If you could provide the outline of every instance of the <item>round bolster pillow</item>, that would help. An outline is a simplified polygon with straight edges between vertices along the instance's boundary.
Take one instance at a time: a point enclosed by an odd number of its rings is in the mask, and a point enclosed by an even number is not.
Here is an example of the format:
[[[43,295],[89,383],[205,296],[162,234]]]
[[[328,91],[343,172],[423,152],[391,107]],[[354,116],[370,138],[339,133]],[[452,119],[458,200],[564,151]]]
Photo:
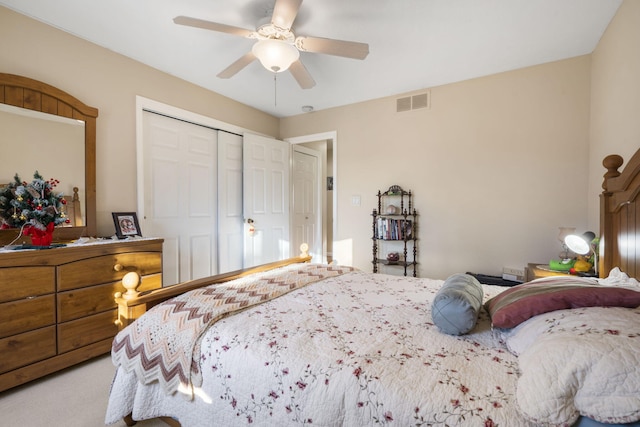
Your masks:
[[[475,327],[482,304],[483,298],[483,290],[481,285],[475,277],[467,274],[454,274],[445,280],[442,286],[435,295],[432,306],[432,317],[433,321],[438,327],[441,332],[452,335],[461,335],[470,331]]]

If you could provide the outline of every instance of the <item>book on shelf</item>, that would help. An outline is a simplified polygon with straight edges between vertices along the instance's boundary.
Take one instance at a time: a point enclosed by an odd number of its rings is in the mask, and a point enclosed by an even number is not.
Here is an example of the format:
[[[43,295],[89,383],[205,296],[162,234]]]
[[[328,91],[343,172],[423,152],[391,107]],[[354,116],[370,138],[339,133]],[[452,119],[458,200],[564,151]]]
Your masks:
[[[377,238],[385,240],[401,240],[410,239],[412,235],[412,221],[408,219],[398,219],[382,217],[377,217]]]

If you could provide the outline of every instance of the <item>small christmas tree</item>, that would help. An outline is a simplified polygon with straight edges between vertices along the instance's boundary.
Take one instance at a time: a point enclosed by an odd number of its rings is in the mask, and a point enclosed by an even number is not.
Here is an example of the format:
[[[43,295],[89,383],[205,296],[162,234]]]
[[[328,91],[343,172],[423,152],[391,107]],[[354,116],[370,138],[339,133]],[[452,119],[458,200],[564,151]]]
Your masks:
[[[30,234],[28,228],[34,228],[41,231],[52,231],[55,225],[65,222],[69,222],[62,208],[66,201],[61,193],[57,193],[52,190],[60,183],[56,178],[45,181],[38,171],[35,171],[33,181],[29,183],[21,181],[17,173],[14,177],[14,181],[0,190],[0,217],[2,221],[0,228],[17,228],[25,226],[24,234]]]

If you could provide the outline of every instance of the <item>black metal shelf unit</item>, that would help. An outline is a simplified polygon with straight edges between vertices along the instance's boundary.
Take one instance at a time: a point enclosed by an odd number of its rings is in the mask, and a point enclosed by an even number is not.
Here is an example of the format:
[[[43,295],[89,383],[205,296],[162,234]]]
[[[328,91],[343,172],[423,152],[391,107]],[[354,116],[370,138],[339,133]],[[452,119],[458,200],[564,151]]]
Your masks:
[[[380,272],[380,266],[389,266],[399,269],[406,276],[412,273],[413,277],[417,277],[417,224],[417,212],[413,205],[412,192],[403,190],[399,185],[394,185],[384,192],[378,191],[378,207],[372,211],[373,269],[374,274]]]

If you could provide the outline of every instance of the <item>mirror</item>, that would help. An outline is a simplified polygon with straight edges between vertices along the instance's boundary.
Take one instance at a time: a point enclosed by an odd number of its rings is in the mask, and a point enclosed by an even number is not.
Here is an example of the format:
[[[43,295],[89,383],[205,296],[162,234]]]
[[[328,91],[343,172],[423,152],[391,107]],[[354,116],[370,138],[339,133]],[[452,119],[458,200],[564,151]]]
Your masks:
[[[0,73],[0,145],[3,149],[3,153],[15,153],[15,156],[2,156],[0,163],[0,180],[10,182],[17,171],[22,180],[30,182],[36,169],[46,178],[56,178],[62,182],[57,190],[69,196],[73,194],[73,187],[79,187],[83,227],[57,227],[54,236],[54,241],[67,241],[83,236],[96,236],[95,161],[96,119],[98,115],[98,109],[87,106],[72,96],[54,87],[38,81],[15,75]],[[0,230],[0,245],[6,245],[17,237],[16,229]],[[18,142],[18,135],[23,139]]]
[[[79,165],[84,166],[84,122],[72,119],[25,109],[0,103],[0,147],[20,147],[15,154],[0,156],[0,185],[14,181],[15,173],[21,180],[29,182],[33,177],[35,166],[45,179],[56,178],[60,183],[55,187],[55,192],[61,192],[66,196],[74,196],[74,187],[78,187],[79,194],[84,194],[85,176],[84,167],[73,167]],[[86,210],[83,198],[79,198],[80,212],[83,217]],[[83,226],[86,220],[82,219],[77,224],[71,222],[69,226]]]

